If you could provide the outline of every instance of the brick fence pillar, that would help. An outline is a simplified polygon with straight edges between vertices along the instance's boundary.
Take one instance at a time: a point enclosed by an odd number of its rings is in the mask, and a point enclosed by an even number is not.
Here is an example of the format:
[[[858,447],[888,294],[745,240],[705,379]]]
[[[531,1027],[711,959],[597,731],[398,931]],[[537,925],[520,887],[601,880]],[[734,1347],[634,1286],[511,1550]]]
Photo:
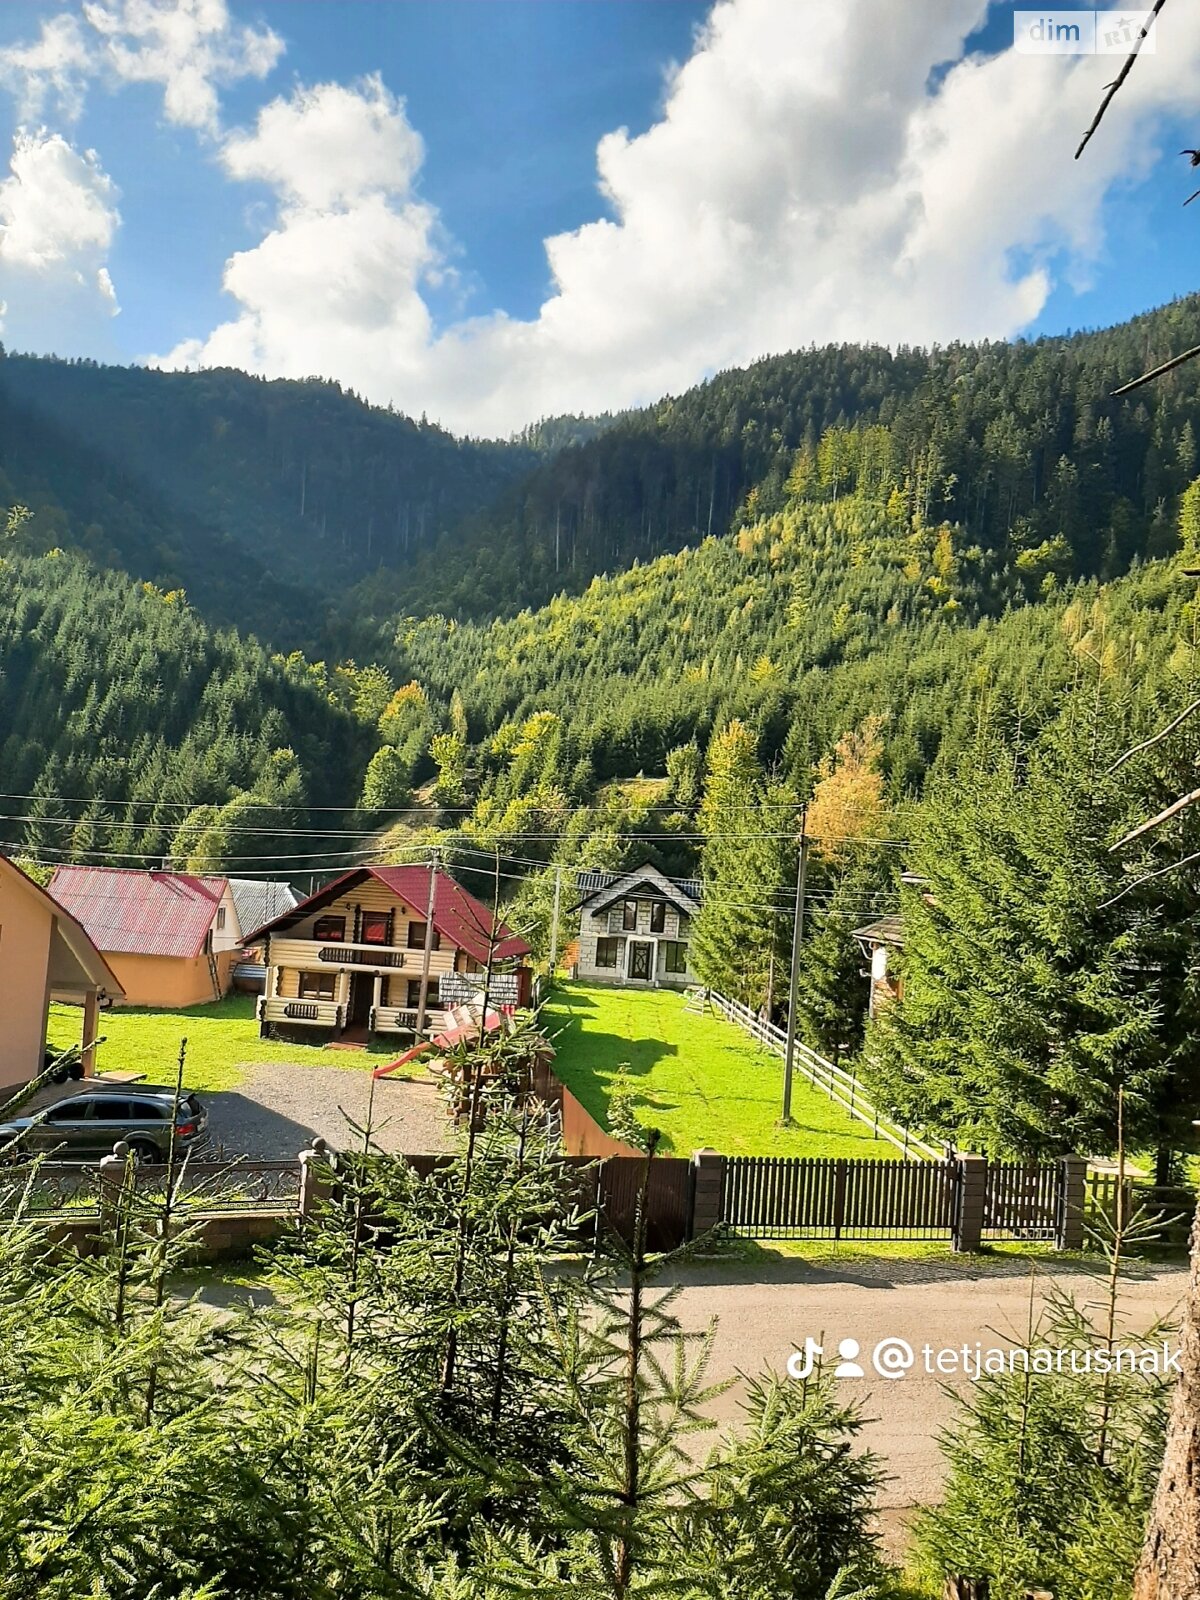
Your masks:
[[[959,1153],[956,1158],[958,1169],[957,1200],[953,1231],[953,1247],[956,1252],[972,1253],[979,1250],[982,1240],[987,1179],[987,1161],[983,1156]]]
[[[693,1153],[692,1210],[688,1238],[697,1238],[709,1232],[723,1220],[724,1157],[716,1151],[706,1148]]]
[[[1087,1160],[1078,1156],[1067,1156],[1060,1160],[1058,1173],[1056,1230],[1055,1247],[1060,1250],[1081,1250],[1084,1243],[1084,1220],[1086,1195]]]

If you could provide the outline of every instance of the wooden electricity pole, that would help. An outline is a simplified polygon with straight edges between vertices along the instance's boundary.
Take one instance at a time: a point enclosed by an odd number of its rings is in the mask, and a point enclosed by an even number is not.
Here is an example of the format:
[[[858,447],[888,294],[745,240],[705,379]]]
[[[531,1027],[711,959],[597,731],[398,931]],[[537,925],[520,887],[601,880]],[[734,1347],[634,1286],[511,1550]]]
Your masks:
[[[561,866],[556,866],[553,906],[550,951],[550,971],[552,980],[557,964],[562,872]]]
[[[799,958],[803,937],[803,927],[805,904],[805,885],[808,849],[806,810],[802,813],[797,871],[791,958],[784,1083],[781,1123],[787,1125],[791,1123],[791,1105],[796,1036],[799,972]]]
[[[435,896],[439,857],[436,849],[431,852],[429,885],[419,999],[415,1032],[418,1036],[424,1031],[427,1009],[431,956],[433,945]]]

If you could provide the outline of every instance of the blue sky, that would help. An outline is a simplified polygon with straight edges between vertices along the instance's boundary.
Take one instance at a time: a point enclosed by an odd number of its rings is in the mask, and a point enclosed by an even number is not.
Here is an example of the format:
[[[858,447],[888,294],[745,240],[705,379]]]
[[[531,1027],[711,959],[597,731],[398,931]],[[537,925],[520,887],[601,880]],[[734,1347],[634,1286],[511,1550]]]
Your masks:
[[[1190,170],[1177,157],[1196,98],[1200,29],[1180,0],[1163,16],[1164,48],[1144,61],[1112,115],[1113,128],[1075,168],[1072,139],[1112,70],[1107,60],[1013,62],[1011,6],[963,0],[839,0],[836,18],[828,0],[729,0],[705,34],[711,7],[688,0],[302,0],[253,5],[183,0],[198,26],[168,45],[179,0],[149,0],[163,31],[149,34],[110,0],[103,28],[74,4],[9,0],[0,10],[0,140],[6,150],[23,126],[25,153],[0,191],[0,297],[9,344],[109,359],[240,364],[270,373],[333,375],[370,396],[472,431],[503,432],[538,414],[636,403],[762,353],[827,338],[918,342],[1103,325],[1192,289],[1200,206],[1183,211]],[[343,175],[318,198],[291,151],[308,132]],[[243,261],[234,294],[221,290],[228,262]],[[62,29],[38,57],[29,54],[49,24]],[[410,146],[418,152],[395,182],[388,170]],[[273,132],[260,118],[274,104],[282,120]],[[563,240],[552,271],[545,242]]]

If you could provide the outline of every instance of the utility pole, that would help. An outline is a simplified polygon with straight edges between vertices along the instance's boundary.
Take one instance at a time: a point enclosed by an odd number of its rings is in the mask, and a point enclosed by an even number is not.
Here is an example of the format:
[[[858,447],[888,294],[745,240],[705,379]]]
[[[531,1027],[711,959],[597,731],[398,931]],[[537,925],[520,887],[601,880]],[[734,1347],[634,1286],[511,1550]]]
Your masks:
[[[561,895],[562,867],[556,865],[551,934],[550,957],[550,971],[552,980],[557,965],[559,922]]]
[[[415,1032],[419,1036],[424,1031],[427,1009],[431,955],[433,946],[435,893],[439,859],[438,851],[433,849],[430,858],[430,873],[419,999]]]
[[[796,885],[786,1043],[784,1087],[781,1123],[788,1126],[791,1122],[791,1100],[795,1050],[799,971],[799,955],[803,938],[803,925],[805,905],[805,884],[808,848],[805,809],[802,813]]]

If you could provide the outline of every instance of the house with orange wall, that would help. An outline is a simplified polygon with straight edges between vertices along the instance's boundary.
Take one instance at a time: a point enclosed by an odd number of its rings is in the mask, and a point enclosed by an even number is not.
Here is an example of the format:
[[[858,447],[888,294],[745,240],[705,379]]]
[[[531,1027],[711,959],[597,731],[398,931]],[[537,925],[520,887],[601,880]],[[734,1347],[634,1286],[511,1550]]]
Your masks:
[[[82,1009],[80,1042],[84,1073],[91,1074],[101,1005],[123,999],[122,985],[77,919],[11,861],[0,855],[0,1092],[17,1087],[36,1077],[43,1067],[49,1009],[52,1000],[78,1004]]]
[[[173,1009],[219,1000],[230,987],[231,970],[242,935],[230,882],[226,878],[150,870],[66,865],[56,868],[49,890],[82,924],[118,978],[128,1005]]]

